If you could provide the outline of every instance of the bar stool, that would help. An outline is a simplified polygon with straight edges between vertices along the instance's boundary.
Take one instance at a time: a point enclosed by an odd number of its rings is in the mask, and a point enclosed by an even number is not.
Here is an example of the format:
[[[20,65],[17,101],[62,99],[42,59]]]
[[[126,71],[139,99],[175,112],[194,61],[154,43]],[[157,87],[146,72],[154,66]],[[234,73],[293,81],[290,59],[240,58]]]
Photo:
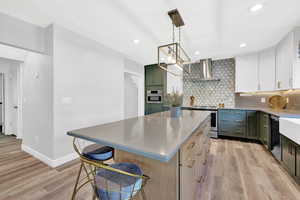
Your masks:
[[[138,165],[132,163],[128,163],[124,162],[108,165],[90,160],[84,157],[82,158],[83,162],[87,163],[96,167],[97,169],[94,178],[94,187],[95,193],[98,199],[103,200],[131,200],[140,193],[143,200],[147,200],[145,195],[144,188],[150,178],[146,175],[144,175],[142,171]]]
[[[94,191],[94,187],[95,187],[93,182],[95,174],[96,168],[89,164],[90,163],[85,163],[83,159],[81,158],[85,158],[96,163],[102,163],[105,161],[112,159],[114,155],[114,150],[112,147],[104,146],[99,144],[95,144],[89,145],[85,147],[81,150],[80,146],[75,137],[74,137],[73,141],[73,145],[74,149],[79,156],[80,158],[81,163],[79,171],[76,180],[72,196],[72,200],[74,200],[77,193],[82,187],[88,183],[91,183],[91,185]],[[84,170],[86,174],[86,176],[80,180],[80,175],[81,177],[82,170]],[[82,181],[86,179],[88,179],[84,182]],[[93,200],[96,196],[94,195]]]
[[[146,200],[146,196],[143,189],[147,182],[150,178],[142,173],[140,167],[135,164],[131,163],[117,163],[109,165],[105,164],[103,161],[107,160],[111,156],[113,156],[113,152],[111,155],[109,150],[114,150],[110,147],[103,146],[99,150],[95,144],[86,147],[80,152],[75,142],[77,138],[74,138],[73,142],[73,146],[75,150],[79,155],[81,163],[80,169],[77,178],[72,197],[72,200],[74,200],[77,192],[86,184],[90,183],[93,188],[93,199],[108,200],[130,200],[139,194],[143,195],[142,196],[143,200]],[[83,168],[86,173],[86,177],[79,181],[82,169]],[[87,178],[87,180],[78,186],[78,183]]]

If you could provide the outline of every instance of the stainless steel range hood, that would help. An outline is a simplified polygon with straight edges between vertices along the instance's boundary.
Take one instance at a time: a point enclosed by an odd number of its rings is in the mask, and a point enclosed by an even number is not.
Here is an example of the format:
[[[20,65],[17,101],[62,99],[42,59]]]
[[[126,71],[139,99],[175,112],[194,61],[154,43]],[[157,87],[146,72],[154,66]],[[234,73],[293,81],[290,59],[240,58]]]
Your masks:
[[[203,59],[189,64],[189,67],[190,73],[184,73],[184,77],[186,80],[190,80],[194,82],[205,81],[220,81],[220,79],[213,76],[213,72],[212,59],[208,58],[209,59]]]
[[[197,71],[199,70],[200,73],[199,73],[198,77],[193,77],[193,79],[197,79],[199,81],[218,81],[221,79],[217,79],[213,77],[212,68],[212,59],[208,58],[210,59],[206,59],[200,60],[200,61],[196,63],[199,68]]]
[[[200,60],[200,79],[207,80],[211,80],[212,78],[212,60],[210,59],[203,59],[205,60]]]

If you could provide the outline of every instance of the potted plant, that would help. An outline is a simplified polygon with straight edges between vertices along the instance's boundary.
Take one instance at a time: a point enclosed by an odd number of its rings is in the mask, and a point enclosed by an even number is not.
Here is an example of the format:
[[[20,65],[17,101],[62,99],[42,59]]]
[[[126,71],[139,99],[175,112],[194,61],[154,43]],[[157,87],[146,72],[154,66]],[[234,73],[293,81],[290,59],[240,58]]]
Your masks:
[[[178,91],[174,91],[174,89],[172,93],[168,93],[165,98],[166,102],[170,107],[171,117],[180,117],[182,115],[182,111],[181,108],[183,100],[183,95]]]

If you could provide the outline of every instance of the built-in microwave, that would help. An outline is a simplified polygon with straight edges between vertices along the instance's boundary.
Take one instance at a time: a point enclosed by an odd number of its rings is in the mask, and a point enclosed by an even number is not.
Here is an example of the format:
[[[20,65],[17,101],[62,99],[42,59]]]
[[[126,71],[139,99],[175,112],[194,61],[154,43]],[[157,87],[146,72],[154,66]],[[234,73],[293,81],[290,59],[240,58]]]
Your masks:
[[[162,103],[162,91],[160,90],[147,90],[147,103]]]

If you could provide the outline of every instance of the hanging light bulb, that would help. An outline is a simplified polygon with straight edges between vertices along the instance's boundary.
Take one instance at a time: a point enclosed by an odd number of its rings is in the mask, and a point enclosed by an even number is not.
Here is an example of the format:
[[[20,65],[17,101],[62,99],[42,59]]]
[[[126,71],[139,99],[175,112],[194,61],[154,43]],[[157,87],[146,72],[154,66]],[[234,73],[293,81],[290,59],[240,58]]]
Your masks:
[[[181,31],[180,27],[185,25],[177,9],[167,12],[170,17],[172,21],[172,25],[173,31],[172,38],[173,42],[169,44],[161,46],[158,47],[158,63],[159,67],[173,74],[173,75],[180,76],[182,75],[182,73],[178,74],[175,74],[169,70],[168,71],[168,66],[170,65],[174,65],[182,70],[185,70],[188,74],[190,70],[186,70],[184,66],[191,63],[191,59],[190,58],[187,54],[182,47],[180,43],[181,41],[180,35]],[[178,27],[178,42],[175,42],[175,25],[177,29]],[[161,58],[163,57],[166,56],[166,61],[167,62],[161,63],[162,59]]]

